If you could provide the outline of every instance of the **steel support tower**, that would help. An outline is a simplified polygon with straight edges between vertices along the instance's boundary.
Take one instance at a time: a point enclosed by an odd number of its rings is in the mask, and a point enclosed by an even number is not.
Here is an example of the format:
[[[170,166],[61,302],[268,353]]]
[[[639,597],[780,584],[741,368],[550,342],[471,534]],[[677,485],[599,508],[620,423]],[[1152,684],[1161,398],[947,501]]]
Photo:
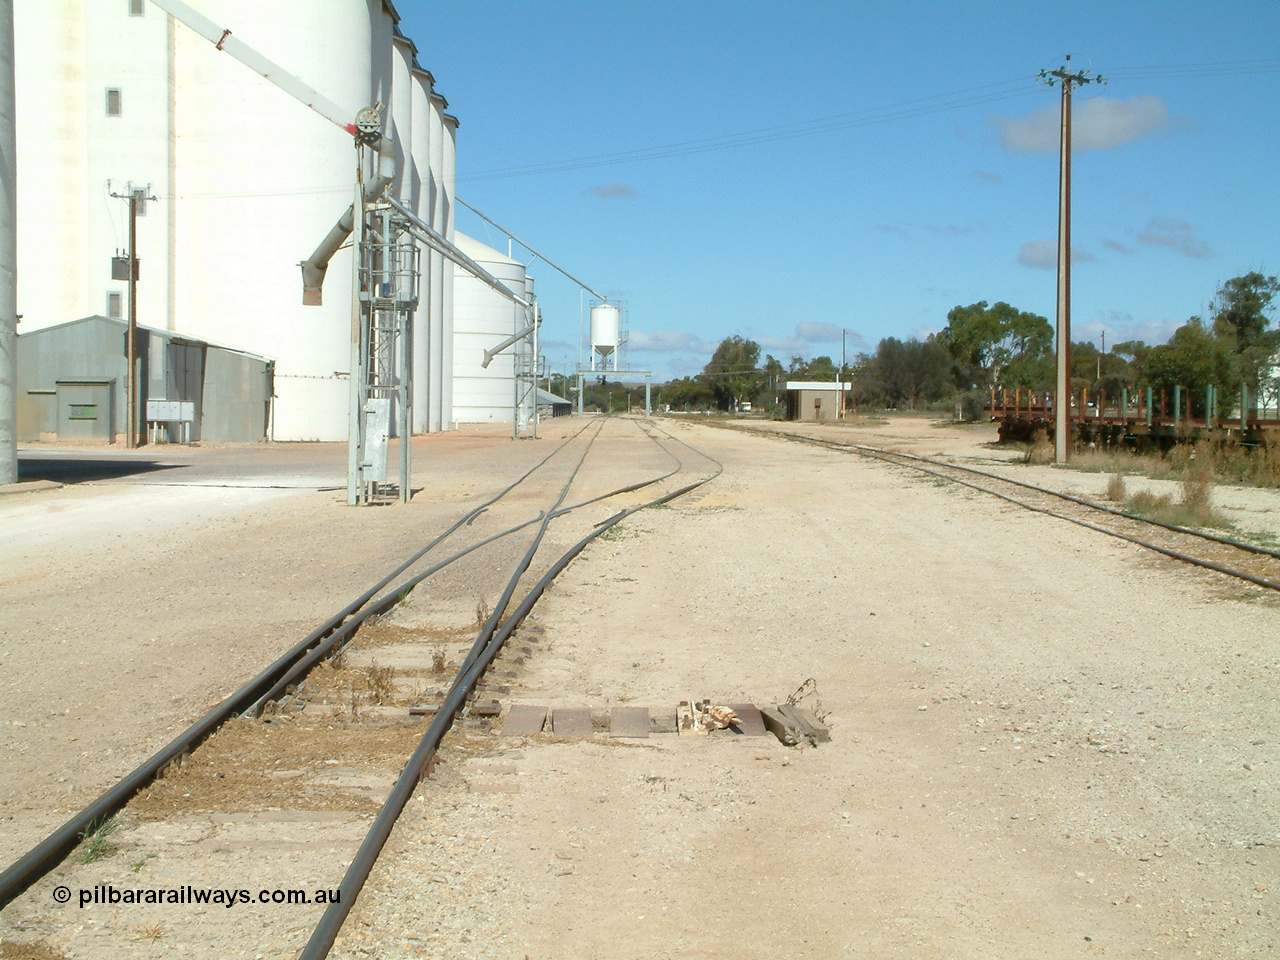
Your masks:
[[[418,304],[421,273],[419,248],[408,235],[409,222],[381,198],[365,198],[363,176],[356,189],[356,204],[362,215],[353,219],[354,278],[352,316],[352,348],[348,488],[348,503],[354,505],[395,498],[407,503],[411,492],[412,367],[414,314]],[[398,482],[393,491],[388,479],[389,440],[394,422],[399,442]],[[367,149],[360,147],[362,174]]]

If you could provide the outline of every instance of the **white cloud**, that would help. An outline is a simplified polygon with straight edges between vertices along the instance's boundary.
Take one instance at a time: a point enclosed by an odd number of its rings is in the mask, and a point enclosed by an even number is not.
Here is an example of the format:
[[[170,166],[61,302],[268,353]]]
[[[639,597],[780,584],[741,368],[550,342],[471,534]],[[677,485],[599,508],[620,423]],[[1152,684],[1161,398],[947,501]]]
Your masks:
[[[812,343],[820,343],[837,342],[841,340],[842,332],[840,327],[824,322],[801,322],[796,329],[796,336],[805,341]]]
[[[1161,217],[1152,217],[1146,230],[1138,236],[1137,243],[1146,246],[1161,246],[1173,249],[1192,259],[1207,259],[1215,255],[1212,247],[1205,241],[1196,238],[1193,234],[1191,224],[1185,221]]]
[[[630,333],[627,346],[630,351],[647,352],[684,352],[700,354],[709,354],[714,352],[717,344],[705,342],[691,332],[660,329],[649,333],[633,329]]]
[[[1147,95],[1124,99],[1113,99],[1102,96],[1077,101],[1074,106],[1072,122],[1072,145],[1074,151],[1111,148],[1132,142],[1169,126],[1168,108],[1159,97]],[[1059,150],[1060,107],[1055,102],[1022,117],[993,116],[987,121],[998,129],[1001,146],[1011,152],[1053,153]]]
[[[588,188],[585,192],[592,196],[605,199],[632,198],[638,196],[637,191],[628,184],[618,183],[599,185]]]
[[[674,376],[681,377],[693,375],[701,372],[706,365],[700,360],[690,357],[678,356],[667,361],[667,369],[671,371]]]
[[[984,182],[998,184],[1003,182],[1004,178],[999,174],[982,170],[975,170],[972,175],[974,179]]]
[[[810,351],[810,346],[808,342],[799,336],[785,338],[767,337],[762,336],[758,337],[752,337],[760,346],[763,352],[775,354],[783,354],[782,360],[791,355],[807,355]]]
[[[1025,242],[1020,249],[1017,260],[1020,264],[1040,269],[1056,270],[1058,253],[1057,241]],[[1071,263],[1096,261],[1096,257],[1088,251],[1073,247],[1071,251]]]
[[[1121,242],[1109,239],[1103,239],[1102,243],[1109,248],[1115,251],[1125,254],[1131,254],[1132,250],[1127,246]]]

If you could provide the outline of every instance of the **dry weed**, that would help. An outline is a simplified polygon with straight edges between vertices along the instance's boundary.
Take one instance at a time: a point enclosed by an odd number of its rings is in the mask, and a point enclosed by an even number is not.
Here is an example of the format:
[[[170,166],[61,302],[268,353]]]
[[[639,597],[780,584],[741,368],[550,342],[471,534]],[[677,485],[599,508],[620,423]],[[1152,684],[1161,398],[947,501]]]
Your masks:
[[[395,671],[394,667],[381,667],[374,661],[367,667],[368,700],[374,704],[388,704],[394,695],[394,681]]]
[[[158,923],[153,923],[140,926],[136,930],[134,940],[146,941],[154,943],[159,941],[163,938],[167,931],[163,925]]]
[[[1123,472],[1117,471],[1109,479],[1107,487],[1107,498],[1114,502],[1124,502],[1126,495],[1126,486]]]
[[[1126,507],[1130,512],[1158,521],[1179,526],[1229,528],[1231,523],[1213,508],[1212,499],[1213,482],[1211,468],[1206,463],[1190,468],[1181,480],[1181,496],[1176,502],[1170,494],[1154,494],[1147,491],[1138,491],[1126,500]]]
[[[1054,446],[1050,441],[1046,430],[1042,429],[1037,431],[1031,443],[1026,452],[1024,459],[1025,463],[1035,465],[1053,463],[1055,456]]]
[[[67,960],[67,955],[59,949],[42,942],[32,942],[24,943],[0,938],[0,960]]]
[[[446,653],[443,644],[436,644],[432,650],[431,668],[433,674],[438,675],[445,673],[447,668]]]
[[[1212,503],[1213,477],[1211,468],[1206,464],[1190,469],[1181,481],[1181,506],[1195,513],[1207,516],[1212,514]]]

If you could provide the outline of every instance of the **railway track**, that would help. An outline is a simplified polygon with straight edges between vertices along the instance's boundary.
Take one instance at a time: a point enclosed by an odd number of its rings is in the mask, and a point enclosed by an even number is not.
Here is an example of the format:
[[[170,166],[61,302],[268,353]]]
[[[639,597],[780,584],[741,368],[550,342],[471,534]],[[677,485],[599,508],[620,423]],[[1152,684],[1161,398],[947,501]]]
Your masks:
[[[342,879],[340,901],[330,903],[300,956],[312,959],[326,956],[395,822],[421,777],[428,774],[442,739],[466,711],[479,681],[551,582],[595,538],[639,510],[677,498],[714,479],[722,467],[660,427],[604,420],[584,425],[516,480],[457,518],[451,525],[302,639],[278,659],[0,874],[0,907],[6,906],[58,865],[91,832],[181,762],[232,718],[270,716],[275,704],[305,683],[308,673],[358,640],[359,630],[395,608],[428,579],[475,552],[498,545],[508,552],[523,545],[502,589],[438,703],[431,704],[435,715],[405,766]],[[596,442],[605,432],[624,433],[642,432],[662,463],[646,465],[646,476],[616,486],[618,472],[607,463],[596,469],[591,461]],[[595,520],[610,499],[652,488],[652,497]],[[573,496],[583,485],[584,470],[597,472],[594,486]],[[545,557],[553,529],[559,542],[554,557]],[[553,493],[530,492],[534,485]]]
[[[804,434],[752,431],[761,435],[774,436],[871,458],[927,474],[1043,515],[1050,516],[1153,551],[1174,560],[1241,580],[1267,590],[1280,591],[1280,551],[1201,530],[1174,525],[1026,482],[955,463],[861,444],[847,443]]]

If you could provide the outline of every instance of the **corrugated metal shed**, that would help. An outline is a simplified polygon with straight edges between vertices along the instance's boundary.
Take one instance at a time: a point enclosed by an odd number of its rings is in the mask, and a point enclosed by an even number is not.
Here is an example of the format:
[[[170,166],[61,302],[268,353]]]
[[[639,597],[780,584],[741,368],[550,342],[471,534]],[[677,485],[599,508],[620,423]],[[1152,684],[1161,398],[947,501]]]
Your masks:
[[[537,399],[540,415],[545,416],[549,414],[553,417],[557,417],[570,415],[572,411],[572,404],[570,400],[556,395],[545,389],[539,387],[537,391]]]
[[[20,440],[75,440],[122,441],[126,430],[126,322],[94,315],[18,336],[18,436]],[[185,401],[194,404],[194,419],[189,429],[190,440],[257,441],[269,438],[274,370],[274,361],[221,345],[139,325],[139,407],[145,412],[147,400]],[[178,440],[179,431],[166,425],[160,430],[166,439]]]

